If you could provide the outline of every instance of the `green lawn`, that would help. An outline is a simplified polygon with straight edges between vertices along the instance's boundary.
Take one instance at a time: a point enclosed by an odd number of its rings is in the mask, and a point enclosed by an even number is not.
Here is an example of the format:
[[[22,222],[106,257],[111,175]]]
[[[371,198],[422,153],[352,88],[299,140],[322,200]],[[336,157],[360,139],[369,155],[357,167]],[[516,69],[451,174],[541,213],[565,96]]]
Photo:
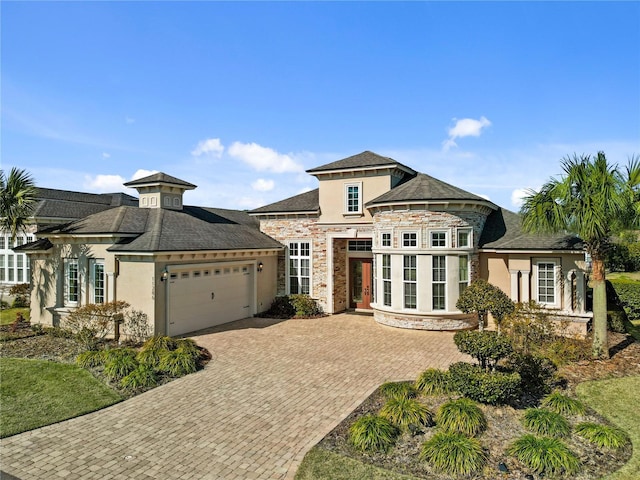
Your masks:
[[[295,477],[296,480],[411,480],[416,477],[398,474],[369,465],[364,464],[356,460],[339,455],[317,447],[315,447],[306,454],[297,471]]]
[[[577,392],[579,398],[609,420],[629,434],[633,445],[633,453],[630,461],[619,470],[606,477],[606,480],[630,480],[640,478],[640,411],[634,406],[637,399],[637,394],[640,390],[640,377],[619,378],[588,382],[578,385]]]
[[[0,325],[6,325],[10,324],[14,322],[16,318],[16,314],[20,312],[27,321],[29,318],[29,308],[10,308],[8,309],[2,309],[0,312]]]
[[[631,280],[640,281],[640,272],[613,272],[605,274],[608,280],[619,280],[617,279],[626,280]]]
[[[121,400],[118,394],[92,376],[88,371],[76,366],[45,361],[7,358],[1,358],[0,363],[0,437],[5,437],[71,418],[109,406]]]

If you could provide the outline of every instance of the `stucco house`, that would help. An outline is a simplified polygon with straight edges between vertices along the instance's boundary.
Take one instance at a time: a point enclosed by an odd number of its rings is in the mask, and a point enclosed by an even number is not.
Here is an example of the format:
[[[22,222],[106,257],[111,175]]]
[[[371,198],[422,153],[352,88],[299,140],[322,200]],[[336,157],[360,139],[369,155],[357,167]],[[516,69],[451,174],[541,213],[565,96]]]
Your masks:
[[[135,205],[123,205],[107,209],[68,223],[38,230],[38,240],[16,248],[18,252],[27,254],[31,260],[31,322],[56,326],[70,310],[84,304],[122,300],[147,314],[155,334],[177,335],[251,316],[268,308],[276,293],[275,286],[277,255],[283,248],[281,244],[259,231],[257,222],[244,212],[182,205],[184,192],[197,186],[163,173],[159,173],[124,184],[138,190],[139,198]]]
[[[307,171],[319,180],[319,188],[248,212],[182,205],[184,192],[196,188],[194,184],[160,173],[124,184],[138,190],[138,202],[125,202],[65,223],[39,229],[36,240],[14,249],[30,257],[32,290],[31,321],[56,325],[72,308],[88,303],[123,300],[147,314],[156,334],[178,335],[265,312],[277,295],[305,293],[316,299],[328,314],[354,309],[371,312],[377,322],[391,326],[420,329],[451,330],[475,327],[476,319],[455,309],[459,294],[477,277],[497,285],[515,301],[536,300],[561,318],[569,318],[583,332],[592,314],[585,309],[585,267],[583,247],[575,236],[535,236],[522,233],[519,216],[483,198],[419,172],[395,160],[366,151]]]
[[[307,171],[319,180],[318,189],[253,210],[251,214],[260,220],[261,230],[287,247],[279,254],[278,275],[278,293],[307,293],[319,301],[328,314],[351,309],[371,310],[377,322],[392,326],[421,329],[449,330],[473,327],[477,323],[473,315],[462,314],[455,306],[460,293],[476,278],[482,278],[499,287],[516,302],[533,299],[550,309],[559,317],[572,319],[583,332],[591,314],[585,311],[585,265],[582,245],[578,237],[567,235],[536,236],[522,233],[519,215],[506,210],[483,198],[419,172],[393,159],[367,151]]]

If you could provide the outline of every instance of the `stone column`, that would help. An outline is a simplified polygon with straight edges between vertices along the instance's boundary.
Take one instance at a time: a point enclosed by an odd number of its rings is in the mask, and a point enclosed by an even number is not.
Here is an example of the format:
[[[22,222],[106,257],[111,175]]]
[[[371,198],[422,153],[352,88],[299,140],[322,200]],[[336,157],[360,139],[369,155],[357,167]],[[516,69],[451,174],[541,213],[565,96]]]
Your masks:
[[[517,302],[519,301],[518,295],[519,289],[519,280],[518,276],[520,272],[519,270],[515,270],[509,269],[510,277],[510,297],[512,301]]]
[[[521,297],[520,301],[523,303],[528,303],[530,299],[530,270],[521,270]]]

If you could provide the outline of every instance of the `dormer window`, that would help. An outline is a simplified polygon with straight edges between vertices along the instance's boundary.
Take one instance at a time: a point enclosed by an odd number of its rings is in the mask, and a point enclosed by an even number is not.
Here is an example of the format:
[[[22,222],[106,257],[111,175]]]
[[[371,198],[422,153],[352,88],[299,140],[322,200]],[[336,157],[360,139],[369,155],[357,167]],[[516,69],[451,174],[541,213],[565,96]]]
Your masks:
[[[362,213],[362,185],[361,181],[356,183],[351,183],[345,184],[345,214],[358,214]]]
[[[180,198],[178,197],[174,197],[173,200],[173,206],[175,207],[179,207],[180,205]]]

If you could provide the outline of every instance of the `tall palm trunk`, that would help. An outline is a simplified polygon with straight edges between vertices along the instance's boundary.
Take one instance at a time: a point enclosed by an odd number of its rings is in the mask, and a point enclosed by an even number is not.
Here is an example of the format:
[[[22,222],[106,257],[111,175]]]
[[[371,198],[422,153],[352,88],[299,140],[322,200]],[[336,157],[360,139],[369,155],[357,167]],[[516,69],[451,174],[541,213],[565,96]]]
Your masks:
[[[592,275],[591,280],[593,288],[593,335],[592,354],[594,358],[609,358],[608,342],[607,337],[607,299],[606,290],[605,267],[603,258],[598,255],[592,258]]]

